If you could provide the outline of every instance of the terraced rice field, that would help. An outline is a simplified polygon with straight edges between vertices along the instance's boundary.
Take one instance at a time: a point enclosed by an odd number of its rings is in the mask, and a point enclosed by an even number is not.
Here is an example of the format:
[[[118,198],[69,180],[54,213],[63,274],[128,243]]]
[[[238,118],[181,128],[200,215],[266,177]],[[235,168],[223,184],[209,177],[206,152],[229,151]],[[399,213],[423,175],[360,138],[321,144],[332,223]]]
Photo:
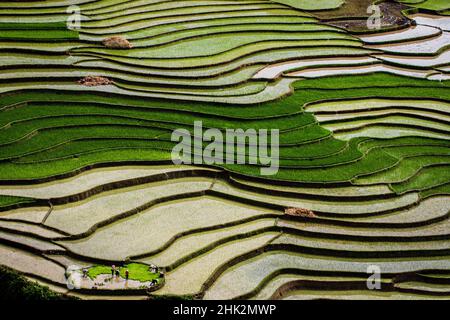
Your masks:
[[[399,1],[383,5],[386,11],[381,30],[361,30],[360,24],[346,26],[345,17],[365,18],[355,0],[278,1],[258,0],[198,0],[182,1],[98,0],[0,1],[0,262],[56,289],[85,298],[107,297],[112,291],[88,288],[67,290],[66,268],[130,264],[157,265],[165,274],[165,282],[150,292],[137,284],[133,291],[115,284],[110,287],[133,299],[160,296],[202,299],[449,299],[450,291],[450,8],[448,0]],[[263,164],[216,164],[174,165],[171,158],[173,130],[182,128],[194,134],[194,121],[202,121],[204,128],[231,129],[279,129],[279,171],[273,176],[260,175]],[[381,271],[381,290],[369,290],[366,285],[368,267],[376,265]],[[102,41],[117,34],[133,44],[129,49],[109,48]],[[76,5],[80,14],[80,28],[67,29],[68,5]],[[102,86],[85,86],[77,82],[87,76],[102,76],[113,81]],[[287,207],[312,209],[314,216],[293,216],[284,213]],[[246,158],[251,156],[246,148],[232,151]],[[193,157],[202,151],[194,147]]]

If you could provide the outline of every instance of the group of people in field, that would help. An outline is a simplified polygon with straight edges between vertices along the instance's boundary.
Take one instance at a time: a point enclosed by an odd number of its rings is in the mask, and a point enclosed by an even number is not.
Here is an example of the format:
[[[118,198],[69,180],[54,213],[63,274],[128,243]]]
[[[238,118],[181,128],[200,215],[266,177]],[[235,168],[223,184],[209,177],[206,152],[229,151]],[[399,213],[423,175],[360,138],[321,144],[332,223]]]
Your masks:
[[[116,265],[111,265],[111,278],[102,278],[99,283],[95,282],[91,289],[96,289],[103,286],[108,282],[112,281],[115,279],[117,283],[121,280],[119,279],[124,276],[125,280],[125,286],[128,287],[128,281],[130,276],[130,272],[127,267],[124,272],[121,276],[121,267],[116,267]],[[152,264],[152,265],[148,266],[148,273],[158,274],[158,278],[165,278],[165,273],[156,266]],[[150,289],[151,288],[156,288],[160,282],[161,279],[152,278],[148,285]],[[88,272],[88,268],[86,267],[82,269],[82,278],[89,278]]]
[[[111,268],[111,272],[112,278],[120,279],[120,269],[118,268],[114,265],[112,265]],[[159,268],[158,267],[154,265],[150,265],[148,269],[149,272],[153,273],[157,273],[159,270]],[[125,277],[126,281],[128,281],[130,273],[128,269],[126,269],[125,272]],[[152,280],[152,286],[157,284],[157,282],[154,278],[154,280]],[[162,272],[160,272],[160,277],[162,278],[164,277],[164,273]]]
[[[112,265],[111,268],[111,272],[112,278],[116,277],[118,280],[120,277],[120,271],[118,267],[117,269],[115,265]],[[127,268],[125,271],[125,279],[128,280],[129,278],[129,271]]]

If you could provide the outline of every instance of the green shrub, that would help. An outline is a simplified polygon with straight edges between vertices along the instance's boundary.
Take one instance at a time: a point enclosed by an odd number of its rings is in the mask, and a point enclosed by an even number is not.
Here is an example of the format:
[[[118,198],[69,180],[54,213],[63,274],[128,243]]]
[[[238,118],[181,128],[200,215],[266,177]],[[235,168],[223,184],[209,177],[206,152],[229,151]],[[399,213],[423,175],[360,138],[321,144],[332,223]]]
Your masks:
[[[40,285],[36,282],[29,281],[20,273],[6,266],[0,265],[0,300],[7,301],[50,301],[61,300],[76,299],[65,295],[54,292],[47,287]]]

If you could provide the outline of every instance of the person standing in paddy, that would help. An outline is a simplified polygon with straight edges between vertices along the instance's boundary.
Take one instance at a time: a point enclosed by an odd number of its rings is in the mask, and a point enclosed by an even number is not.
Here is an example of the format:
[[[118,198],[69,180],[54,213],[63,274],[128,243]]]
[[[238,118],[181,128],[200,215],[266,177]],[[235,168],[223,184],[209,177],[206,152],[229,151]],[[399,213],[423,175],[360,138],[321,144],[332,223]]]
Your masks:
[[[126,269],[125,274],[126,281],[128,281],[129,277],[129,271],[130,270]]]
[[[115,273],[115,269],[116,269],[115,265],[112,265],[111,270],[112,277],[114,277]]]

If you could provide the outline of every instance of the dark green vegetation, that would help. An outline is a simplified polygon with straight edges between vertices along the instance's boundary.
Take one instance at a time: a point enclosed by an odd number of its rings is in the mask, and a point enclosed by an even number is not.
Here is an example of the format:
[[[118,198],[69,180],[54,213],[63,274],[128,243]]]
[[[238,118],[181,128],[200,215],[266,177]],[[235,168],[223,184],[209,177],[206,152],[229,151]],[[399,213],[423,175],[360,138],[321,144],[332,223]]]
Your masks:
[[[66,296],[52,291],[47,287],[26,279],[23,275],[10,268],[0,265],[0,300],[5,301],[45,301],[70,300],[76,299],[75,298]]]
[[[78,32],[67,29],[65,22],[57,22],[53,23],[0,23],[0,39],[5,40],[12,39],[10,40],[47,41],[76,40],[78,39]]]
[[[18,197],[1,195],[0,198],[0,208],[2,207],[6,207],[17,206],[19,205],[33,202],[33,199],[26,198],[22,197]]]
[[[204,127],[253,129],[266,128],[280,128],[280,171],[271,179],[311,182],[346,182],[360,175],[389,168],[397,163],[400,159],[383,152],[383,145],[374,140],[371,148],[361,152],[359,145],[367,139],[358,138],[351,141],[346,145],[330,136],[330,132],[321,128],[311,114],[303,111],[303,106],[320,100],[352,99],[365,97],[450,99],[449,81],[437,82],[379,73],[375,74],[303,80],[294,83],[294,94],[282,100],[239,107],[213,103],[189,103],[173,101],[169,102],[124,96],[105,97],[94,94],[72,95],[68,93],[30,93],[9,95],[2,99],[5,107],[1,121],[9,135],[3,135],[3,143],[0,148],[3,161],[0,165],[0,179],[39,179],[68,173],[95,163],[131,161],[141,162],[170,160],[170,151],[175,144],[169,140],[173,129],[185,128],[193,132],[193,121],[203,121]],[[248,165],[226,165],[230,171],[251,176],[259,176],[259,168]],[[412,157],[421,155],[420,148],[410,148],[410,152],[402,156]],[[423,127],[425,131],[433,132],[433,127]],[[447,141],[441,141],[439,145],[448,147]],[[9,105],[20,105],[20,107],[7,109]],[[58,101],[70,102],[65,104]]]

